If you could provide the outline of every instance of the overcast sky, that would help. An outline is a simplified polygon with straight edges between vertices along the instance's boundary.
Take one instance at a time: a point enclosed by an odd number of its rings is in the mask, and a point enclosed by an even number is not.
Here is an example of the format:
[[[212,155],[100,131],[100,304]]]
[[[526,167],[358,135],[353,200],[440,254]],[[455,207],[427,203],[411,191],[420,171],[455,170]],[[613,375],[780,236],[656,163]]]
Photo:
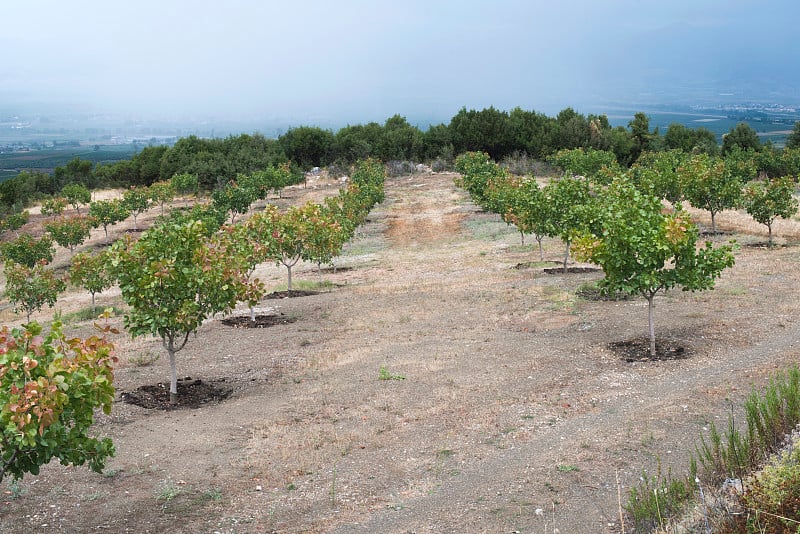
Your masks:
[[[766,94],[777,86],[796,90],[800,69],[800,41],[797,37],[800,4],[795,0],[554,0],[543,1],[329,0],[136,0],[123,2],[102,0],[7,0],[0,6],[0,103],[11,105],[15,102],[71,104],[123,114],[178,117],[289,118],[305,124],[335,120],[358,123],[387,118],[394,113],[417,118],[431,117],[446,121],[461,108],[520,107],[552,114],[569,105],[588,113],[586,106],[609,101],[625,101],[690,85],[728,93],[727,85],[761,86]]]

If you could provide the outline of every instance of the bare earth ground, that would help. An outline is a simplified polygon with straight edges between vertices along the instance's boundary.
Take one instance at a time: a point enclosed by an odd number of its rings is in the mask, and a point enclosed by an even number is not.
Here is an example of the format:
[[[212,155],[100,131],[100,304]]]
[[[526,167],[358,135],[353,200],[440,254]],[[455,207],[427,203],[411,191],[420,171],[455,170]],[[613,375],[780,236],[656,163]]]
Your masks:
[[[228,399],[193,409],[159,411],[117,402],[110,417],[100,417],[96,431],[113,438],[118,452],[103,475],[53,464],[7,491],[0,505],[0,529],[4,532],[328,532],[332,533],[487,532],[620,533],[617,476],[624,499],[644,468],[653,473],[658,461],[683,471],[694,444],[712,420],[721,428],[753,385],[761,387],[773,372],[798,361],[798,290],[800,247],[785,246],[772,250],[744,245],[765,240],[765,233],[741,213],[724,213],[718,223],[742,244],[735,267],[724,274],[715,291],[696,294],[675,291],[657,300],[657,335],[687,349],[687,359],[628,363],[607,346],[646,335],[646,306],[643,300],[599,301],[577,298],[576,290],[602,273],[547,274],[537,261],[539,253],[493,215],[478,212],[447,173],[388,179],[385,200],[338,261],[339,270],[321,274],[334,288],[312,296],[263,301],[260,312],[291,316],[297,321],[261,329],[231,328],[211,319],[178,355],[179,373],[225,389]],[[117,395],[168,379],[167,358],[145,365],[162,348],[156,339],[130,339],[123,333],[116,337],[121,361],[116,374]],[[298,202],[336,192],[331,188],[295,189],[282,202]],[[792,243],[800,239],[800,222],[779,222],[776,234]],[[257,274],[274,287],[285,281],[285,270],[267,265]],[[89,297],[77,292],[59,304],[65,311],[87,306]],[[557,261],[563,252],[561,242],[546,240],[546,260]],[[315,265],[296,268],[295,279],[319,281]],[[99,305],[120,304],[116,292],[99,296]],[[88,335],[89,322],[71,325],[76,334]],[[381,367],[397,379],[379,381]],[[20,321],[6,310],[5,322]]]

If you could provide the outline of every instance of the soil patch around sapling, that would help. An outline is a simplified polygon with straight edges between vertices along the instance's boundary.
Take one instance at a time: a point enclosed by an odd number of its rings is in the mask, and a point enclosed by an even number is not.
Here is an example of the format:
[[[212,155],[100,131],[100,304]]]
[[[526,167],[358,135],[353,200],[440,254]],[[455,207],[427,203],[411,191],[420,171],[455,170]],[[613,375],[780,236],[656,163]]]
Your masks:
[[[267,328],[272,326],[290,324],[297,321],[297,317],[293,316],[289,316],[282,313],[278,315],[256,315],[254,321],[247,315],[241,315],[225,318],[220,321],[225,325],[237,328]]]
[[[320,292],[309,290],[293,290],[289,291],[278,291],[267,294],[264,298],[267,299],[273,299],[294,298],[299,297],[310,296],[318,294]]]
[[[624,301],[631,300],[634,296],[621,292],[603,292],[597,285],[591,284],[584,284],[575,291],[576,296],[588,301]]]
[[[656,340],[656,356],[650,355],[650,342],[649,338],[642,337],[623,341],[609,343],[608,348],[620,357],[623,361],[630,362],[655,361],[680,360],[689,358],[691,355],[691,349],[680,341],[669,339]]]
[[[768,242],[764,241],[757,241],[744,244],[742,246],[749,248],[767,250],[784,248],[791,245],[782,243],[774,243],[771,247]]]
[[[333,274],[349,272],[353,270],[353,267],[346,266],[344,267],[332,267],[324,267],[317,271],[323,274]]]
[[[729,236],[734,235],[734,232],[727,230],[718,230],[712,231],[710,227],[703,227],[698,224],[699,231],[699,235],[705,237],[714,237]]]
[[[557,275],[559,274],[573,274],[592,273],[601,271],[601,269],[593,267],[568,267],[565,273],[563,267],[556,268],[546,268],[542,270],[547,274]]]
[[[119,400],[148,409],[161,410],[194,409],[210,403],[217,403],[229,398],[233,388],[227,386],[225,377],[208,381],[186,377],[177,381],[178,398],[174,403],[170,402],[169,383],[159,383],[152,385],[144,385],[131,392],[122,392]]]
[[[540,268],[546,265],[559,265],[562,263],[555,261],[532,261],[526,262],[519,263],[514,266],[514,269],[519,270],[527,269]]]

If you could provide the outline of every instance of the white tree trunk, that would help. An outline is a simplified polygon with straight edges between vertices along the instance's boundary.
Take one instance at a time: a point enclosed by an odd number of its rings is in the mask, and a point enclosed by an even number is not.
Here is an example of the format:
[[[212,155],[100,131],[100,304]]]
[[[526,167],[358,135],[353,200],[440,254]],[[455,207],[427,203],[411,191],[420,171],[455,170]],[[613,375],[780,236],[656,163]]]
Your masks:
[[[655,294],[650,294],[648,297],[648,315],[649,325],[650,347],[650,353],[651,357],[655,357],[656,355],[655,330],[654,325],[654,306],[655,308],[654,300]]]

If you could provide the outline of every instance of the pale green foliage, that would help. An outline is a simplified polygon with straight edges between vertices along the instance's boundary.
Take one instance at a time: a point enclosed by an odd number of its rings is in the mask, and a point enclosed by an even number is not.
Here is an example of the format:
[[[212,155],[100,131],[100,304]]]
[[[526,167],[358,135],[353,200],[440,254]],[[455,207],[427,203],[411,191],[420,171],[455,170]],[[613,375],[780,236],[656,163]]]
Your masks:
[[[94,336],[87,339],[67,339],[61,331],[61,323],[55,322],[46,338],[41,335],[41,327],[35,323],[11,330],[5,326],[0,329],[0,481],[6,474],[18,479],[27,473],[38,474],[40,467],[56,457],[64,465],[82,465],[88,462],[90,469],[101,472],[108,457],[113,456],[114,450],[111,439],[91,437],[87,434],[93,421],[95,408],[109,414],[114,397],[112,364],[117,360],[112,354],[113,346],[103,338]]]
[[[170,202],[174,199],[176,192],[172,182],[168,181],[161,181],[151,184],[147,189],[149,199],[152,203],[160,206],[161,214],[162,216],[164,213],[164,207],[166,203]]]
[[[76,215],[71,217],[63,217],[50,221],[44,223],[45,230],[52,236],[54,241],[61,246],[68,249],[73,252],[76,246],[81,244],[90,237],[91,229],[97,224],[97,220],[91,216]]]
[[[225,240],[213,235],[208,238],[201,220],[181,224],[165,223],[150,229],[137,241],[121,241],[114,245],[111,264],[120,286],[123,299],[131,308],[124,318],[125,325],[132,336],[152,335],[161,338],[163,346],[170,356],[171,372],[171,393],[177,394],[177,378],[174,359],[175,353],[184,347],[190,334],[198,329],[204,320],[217,313],[231,311],[239,301],[249,301],[253,298],[248,292],[258,290],[247,280],[245,260],[227,248]]]
[[[238,215],[247,213],[251,205],[257,198],[257,190],[242,186],[233,181],[228,183],[220,189],[215,190],[212,194],[213,203],[215,207],[230,214],[231,220],[232,224]]]
[[[37,262],[44,261],[49,262],[53,259],[55,252],[52,238],[48,233],[38,239],[27,233],[24,233],[14,240],[0,243],[0,252],[2,252],[5,261],[12,261],[28,267],[33,267]]]
[[[684,199],[681,179],[678,170],[685,161],[687,157],[685,153],[677,148],[669,151],[655,152],[643,152],[630,170],[630,176],[639,189],[647,193],[668,201],[674,206]]]
[[[550,163],[561,168],[567,176],[581,176],[598,183],[605,184],[609,183],[611,179],[622,171],[614,153],[610,151],[598,150],[591,148],[576,148],[572,149],[562,149],[547,159]]]
[[[711,212],[712,233],[716,232],[715,218],[716,214],[726,209],[731,209],[737,207],[741,199],[742,186],[740,181],[727,167],[723,160],[703,154],[693,156],[678,169],[682,181],[685,197],[693,207]]]
[[[108,238],[108,227],[119,222],[123,221],[128,217],[129,213],[128,209],[125,204],[121,199],[111,199],[109,200],[100,200],[90,203],[89,208],[89,215],[95,218],[98,224],[102,226],[104,230],[105,237]]]
[[[141,188],[133,187],[123,192],[123,206],[134,218],[134,229],[138,231],[138,224],[137,220],[138,216],[146,211],[150,206],[150,199],[148,191],[146,188]]]
[[[790,176],[762,182],[752,182],[745,186],[743,197],[743,204],[747,212],[758,222],[767,226],[769,234],[769,246],[773,246],[773,239],[772,226],[775,219],[779,217],[787,219],[795,215],[798,209],[798,200],[793,197],[794,183]]]
[[[61,215],[65,209],[68,204],[67,198],[59,197],[49,198],[42,201],[41,210],[42,215],[50,216],[54,216]]]
[[[468,152],[456,157],[455,170],[462,175],[456,179],[456,185],[464,188],[469,194],[474,203],[483,208],[488,208],[487,190],[491,181],[508,175],[508,171],[493,162],[486,152]]]
[[[79,253],[73,257],[69,270],[69,280],[73,285],[81,287],[91,293],[92,305],[93,310],[95,306],[95,294],[110,288],[114,283],[115,279],[109,268],[109,264],[108,251],[92,254],[87,252]]]
[[[0,232],[7,230],[11,230],[16,232],[26,224],[28,223],[31,214],[26,210],[24,211],[17,212],[7,215],[0,223]]]
[[[91,192],[83,184],[73,183],[64,186],[61,191],[61,195],[66,199],[69,204],[73,206],[77,213],[79,211],[79,207],[85,204],[89,204],[91,200]]]
[[[25,266],[6,260],[4,267],[4,273],[6,277],[6,296],[13,305],[15,312],[24,312],[29,323],[31,314],[42,309],[46,305],[52,308],[57,300],[59,293],[65,291],[66,283],[50,269],[46,268],[46,263],[43,259],[32,267]]]
[[[598,211],[600,231],[583,233],[573,246],[575,256],[597,264],[603,268],[606,277],[599,284],[606,291],[640,295],[649,300],[651,352],[655,356],[655,340],[652,315],[653,299],[657,293],[679,286],[688,291],[712,289],[716,280],[724,269],[733,265],[734,259],[731,245],[713,248],[710,242],[698,249],[696,245],[698,232],[685,213],[664,214],[660,200],[639,190],[625,178],[619,178],[606,190],[602,192]]]
[[[571,241],[575,235],[595,230],[597,225],[596,201],[588,180],[564,177],[550,183],[543,188],[541,206],[547,221],[554,236],[559,236],[566,246],[562,269],[567,272],[567,264]]]
[[[195,174],[185,173],[173,175],[170,181],[171,185],[177,193],[182,194],[196,193],[198,188],[198,178]]]

